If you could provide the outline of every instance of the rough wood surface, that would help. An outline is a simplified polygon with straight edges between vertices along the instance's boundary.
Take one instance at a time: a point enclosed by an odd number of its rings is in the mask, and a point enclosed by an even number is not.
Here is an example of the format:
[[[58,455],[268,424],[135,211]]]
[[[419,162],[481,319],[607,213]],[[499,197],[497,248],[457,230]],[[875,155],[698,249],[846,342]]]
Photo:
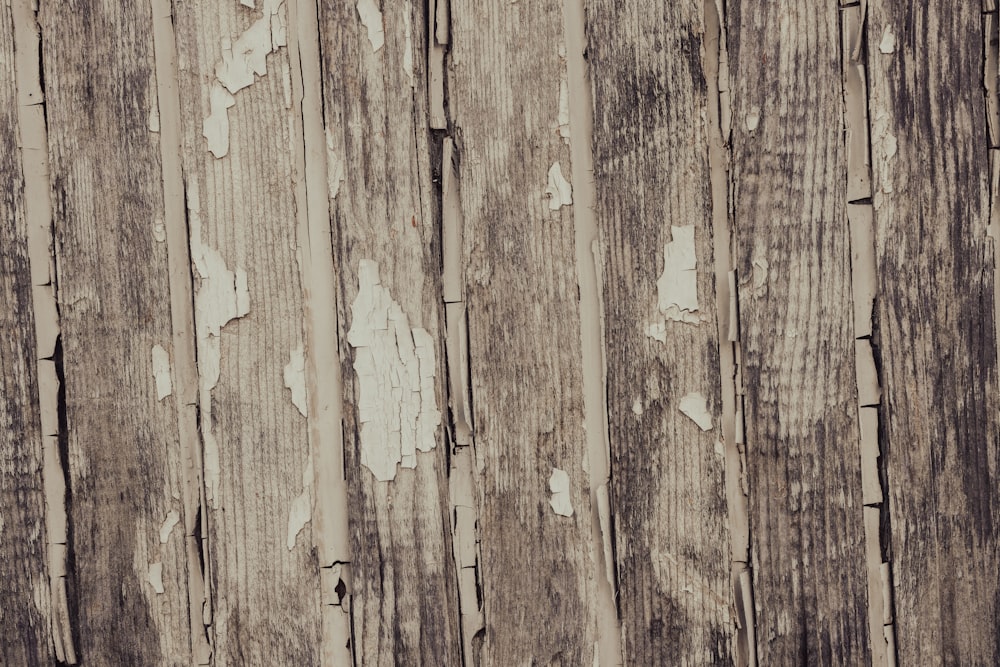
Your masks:
[[[203,437],[208,534],[207,563],[216,664],[318,664],[320,651],[320,579],[310,533],[313,475],[307,430],[304,365],[303,302],[298,260],[297,217],[293,170],[296,143],[302,139],[294,130],[289,55],[287,45],[288,4],[276,1],[228,3],[182,0],[173,4],[178,59],[183,161],[195,291],[195,318],[200,386],[200,429]]]
[[[672,3],[650,13],[649,3],[591,2],[588,16],[591,74],[595,90],[594,148],[598,222],[603,246],[608,408],[612,457],[612,493],[625,664],[731,664],[730,565],[720,413],[721,407],[715,291],[707,118],[706,77],[702,59],[703,1]],[[691,321],[677,321],[662,311],[686,278],[678,272],[682,246],[693,252],[697,274],[687,273],[696,288],[697,309],[686,314]],[[683,412],[687,395],[703,396],[707,431]],[[684,246],[686,235],[693,231],[693,244]]]
[[[891,1],[871,3],[868,33],[878,299],[876,341],[883,371],[883,428],[891,528],[891,556],[899,665],[996,664],[1000,657],[996,554],[1000,511],[996,489],[998,430],[997,371],[992,242],[985,237],[989,214],[988,140],[982,83],[983,55],[982,17],[979,4],[941,1],[918,4]]]
[[[554,169],[570,180],[569,148],[560,137],[559,96],[566,65],[562,57],[562,2],[479,3],[462,0],[451,4],[453,58],[448,87],[460,163],[469,335],[470,380],[481,498],[480,527],[485,625],[482,665],[591,665],[597,638],[593,578],[600,575],[591,561],[589,487],[586,469],[579,320],[575,264],[573,208]],[[550,503],[553,469],[566,472],[572,516],[557,514]]]
[[[172,524],[180,520],[182,486],[175,402],[159,399],[151,351],[158,345],[170,354],[171,336],[166,247],[157,237],[157,221],[162,219],[162,192],[158,140],[147,124],[151,109],[157,106],[149,5],[43,2],[40,10],[56,247],[69,467],[71,602],[80,659],[88,664],[187,664],[190,645],[183,531]]]
[[[380,480],[372,448],[399,441],[399,433],[376,431],[380,418],[395,420],[396,431],[412,432],[406,421],[407,410],[433,402],[439,412],[446,412],[444,337],[441,291],[440,214],[432,176],[428,129],[425,2],[385,3],[381,15],[359,11],[366,3],[322,3],[319,8],[331,206],[339,282],[340,348],[343,362],[345,457],[351,512],[354,652],[356,665],[461,665],[459,616],[448,504],[448,445],[444,428],[429,422],[430,433],[413,461],[392,461]],[[396,304],[405,320],[387,349],[361,342],[360,333],[369,311],[361,305],[373,288],[362,264],[372,262],[386,297]],[[405,375],[372,389],[372,382],[389,379],[380,369],[413,369],[406,361],[424,337],[431,345],[429,364],[419,361],[422,389],[416,394]],[[371,40],[373,26],[383,29],[381,46]],[[380,400],[381,415],[372,415],[372,399]],[[365,371],[366,360],[375,362],[375,374]]]
[[[14,25],[9,5],[0,6],[0,183],[4,184],[0,200],[0,332],[4,332],[0,344],[0,627],[5,628],[0,638],[0,663],[12,665],[46,665],[52,662],[50,633],[49,586],[47,581],[45,507],[42,480],[42,431],[38,403],[37,359],[26,224],[23,199],[23,180],[18,136],[17,97],[14,66]]]
[[[733,155],[734,207],[745,406],[747,457],[758,662],[763,665],[807,664],[812,665],[866,664],[870,661],[854,355],[849,237],[846,215],[846,179],[838,6],[834,3],[819,4],[777,3],[728,6],[729,57],[733,75]]]

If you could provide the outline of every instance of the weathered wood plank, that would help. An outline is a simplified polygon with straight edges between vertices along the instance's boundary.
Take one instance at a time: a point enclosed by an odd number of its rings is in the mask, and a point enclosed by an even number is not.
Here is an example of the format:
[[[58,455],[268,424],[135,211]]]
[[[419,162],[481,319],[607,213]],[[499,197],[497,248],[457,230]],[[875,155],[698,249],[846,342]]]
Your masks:
[[[608,394],[619,587],[626,664],[723,664],[731,662],[730,565],[723,455],[720,431],[721,391],[713,251],[706,74],[701,56],[704,2],[693,0],[653,8],[649,3],[597,0],[588,6],[589,52],[595,95],[594,147],[598,221],[602,232]]]
[[[583,420],[582,368],[573,211],[571,203],[569,149],[560,135],[560,89],[566,75],[562,52],[563,10],[561,2],[484,3],[463,1],[452,2],[452,60],[448,88],[460,164],[469,336],[469,364],[480,493],[480,528],[485,629],[481,655],[483,665],[545,664],[592,665],[596,638],[594,576],[601,576],[591,561],[589,488]]]
[[[321,3],[320,11],[329,178],[339,280],[346,472],[351,508],[354,646],[357,665],[461,665],[458,597],[450,533],[447,440],[441,425],[447,404],[441,281],[440,209],[432,177],[427,97],[427,4],[410,1],[377,7],[377,3]]]
[[[782,3],[728,4],[729,62],[733,72],[733,153],[734,207],[745,406],[747,455],[758,661],[763,665],[805,664],[816,665],[867,664],[870,660],[854,354],[849,236],[846,215],[846,176],[839,20],[837,4]]]
[[[210,582],[215,659],[218,664],[319,664],[321,624],[319,567],[312,546],[310,521],[314,478],[309,448],[304,353],[302,284],[300,279],[297,207],[294,172],[296,144],[302,140],[295,128],[287,37],[288,5],[277,0],[220,3],[185,0],[174,3],[182,129],[182,148],[195,292],[195,317],[199,378],[200,425],[203,441],[208,533],[207,565]]]
[[[163,205],[158,139],[147,124],[156,102],[150,8],[145,4],[44,3],[40,10],[49,135],[59,303],[68,436],[71,562],[80,659],[90,664],[188,664],[190,644],[184,536],[176,524],[182,520],[182,479],[175,403],[164,395],[171,381],[171,328],[166,247],[160,235]]]
[[[50,614],[43,479],[42,431],[39,411],[36,342],[25,208],[23,200],[24,187],[18,127],[18,100],[14,66],[14,22],[9,4],[0,6],[0,183],[5,184],[0,198],[0,333],[0,462],[0,627],[5,628],[0,639],[0,664],[35,666],[50,664],[53,659],[50,632]]]
[[[916,4],[891,1],[869,2],[868,56],[877,268],[877,318],[875,339],[884,376],[882,421],[891,523],[891,553],[896,636],[900,665],[996,664],[1000,660],[998,600],[1000,580],[996,566],[1000,509],[996,490],[998,427],[996,336],[994,310],[993,243],[985,237],[989,216],[989,144],[983,90],[983,20],[979,4],[938,1]]]

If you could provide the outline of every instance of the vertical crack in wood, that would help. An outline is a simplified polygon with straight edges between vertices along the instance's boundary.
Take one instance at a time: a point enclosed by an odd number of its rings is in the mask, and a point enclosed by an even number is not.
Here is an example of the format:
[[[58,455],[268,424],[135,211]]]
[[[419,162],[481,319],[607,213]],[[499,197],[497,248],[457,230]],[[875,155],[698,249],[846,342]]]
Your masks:
[[[725,26],[725,0],[705,0],[705,21],[704,59],[708,90],[709,114],[709,164],[711,177],[716,297],[718,312],[720,371],[722,387],[722,426],[725,451],[725,476],[731,550],[731,586],[737,630],[734,636],[733,657],[737,667],[757,665],[754,603],[750,565],[750,530],[748,514],[748,498],[742,377],[740,370],[740,349],[738,311],[738,282],[734,263],[736,238],[731,227],[729,147],[732,114]]]
[[[58,308],[56,300],[56,262],[50,194],[46,116],[40,32],[37,20],[37,6],[30,0],[14,0],[11,6],[14,30],[15,77],[17,93],[17,111],[24,182],[24,209],[28,232],[28,248],[37,352],[39,407],[41,418],[43,458],[42,478],[45,500],[45,511],[50,633],[55,658],[62,664],[77,664],[74,636],[76,626],[74,609],[67,591],[68,565],[72,563],[69,519],[67,514],[68,474],[65,446],[66,425]]]
[[[195,318],[192,265],[190,261],[188,215],[181,161],[181,132],[176,50],[171,0],[151,0],[152,10],[157,102],[164,199],[164,231],[167,245],[174,368],[174,395],[176,401],[179,439],[183,464],[183,513],[192,662],[198,666],[212,663],[211,614],[210,575],[210,552],[206,545],[208,531],[203,478],[203,464],[198,407],[198,375],[195,336]]]
[[[847,211],[850,235],[852,293],[854,308],[855,359],[858,388],[859,450],[861,465],[864,533],[868,584],[868,610],[872,663],[877,666],[892,666],[896,665],[891,588],[888,584],[890,567],[890,537],[886,470],[880,444],[881,377],[879,357],[877,315],[874,307],[876,296],[875,245],[873,223],[871,149],[871,129],[866,68],[868,46],[865,27],[867,2],[843,4],[840,9],[845,132],[847,159],[846,185],[848,202]]]
[[[597,634],[595,665],[614,667],[623,664],[621,621],[618,605],[617,563],[615,553],[616,542],[609,495],[612,477],[604,350],[604,311],[599,271],[600,252],[595,207],[594,159],[592,146],[593,124],[593,95],[586,59],[587,40],[584,0],[564,0],[565,79],[560,88],[559,132],[570,148],[577,276],[580,298],[579,306],[583,368],[584,428],[586,434],[591,506],[592,554],[595,569]]]

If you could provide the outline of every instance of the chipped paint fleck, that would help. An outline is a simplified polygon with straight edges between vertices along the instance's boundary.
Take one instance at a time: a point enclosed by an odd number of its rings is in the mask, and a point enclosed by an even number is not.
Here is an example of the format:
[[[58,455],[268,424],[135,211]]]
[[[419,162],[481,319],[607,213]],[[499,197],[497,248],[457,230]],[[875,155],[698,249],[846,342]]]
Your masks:
[[[407,9],[403,11],[405,41],[402,59],[402,69],[408,80],[411,87],[415,86],[413,74],[413,56],[412,33],[410,13]]]
[[[752,106],[745,116],[746,127],[749,132],[753,132],[758,128],[761,117],[761,112],[760,108],[756,106]]]
[[[162,572],[163,566],[161,562],[150,563],[148,571],[147,578],[148,583],[152,586],[156,593],[160,594],[164,593],[164,589],[162,579]]]
[[[235,100],[231,94],[217,82],[213,82],[210,92],[210,114],[203,122],[203,135],[207,141],[209,149],[216,158],[224,157],[228,153],[229,145],[229,128],[228,109],[235,105]]]
[[[304,349],[301,343],[290,354],[290,361],[284,368],[283,376],[284,386],[290,390],[292,403],[304,417],[308,416],[308,407],[306,391]]]
[[[302,477],[302,492],[292,502],[289,513],[286,545],[289,551],[294,549],[298,535],[311,519],[311,503],[313,472],[312,458],[310,457],[305,467]]]
[[[255,7],[255,1],[253,0],[240,0],[240,4],[244,6],[248,7],[252,9]]]
[[[351,324],[347,340],[355,350],[354,367],[359,387],[357,405],[361,444],[361,462],[380,482],[395,479],[397,465],[407,468],[416,468],[416,451],[429,451],[436,446],[436,430],[441,421],[441,412],[437,409],[433,380],[435,373],[434,341],[423,328],[410,328],[407,316],[380,282],[378,263],[361,259],[358,270],[359,290],[351,309]]]
[[[150,110],[147,120],[147,125],[150,132],[157,133],[160,131],[160,119],[158,107],[154,105]]]
[[[695,249],[695,226],[671,226],[672,240],[664,246],[664,270],[657,282],[658,298],[658,309],[664,320],[652,322],[646,329],[646,335],[666,343],[666,332],[665,319],[696,324],[701,324],[697,294],[697,263]]]
[[[358,0],[356,7],[361,21],[367,30],[369,40],[372,46],[373,52],[377,52],[384,44],[384,32],[383,17],[381,12],[374,0]]]
[[[891,54],[895,51],[896,39],[891,25],[885,26],[881,40],[879,44],[879,51],[884,54]]]
[[[179,522],[180,518],[179,513],[172,508],[167,514],[159,530],[159,539],[161,544],[166,544],[174,528]]]
[[[548,184],[545,190],[545,194],[549,199],[549,209],[553,211],[557,211],[563,206],[572,205],[572,189],[571,185],[565,178],[562,173],[560,163],[556,162],[550,168],[548,174]]]
[[[558,115],[559,133],[562,138],[566,139],[570,139],[570,123],[569,100],[569,90],[568,81],[565,74],[561,77],[558,104]]]
[[[642,401],[640,399],[636,398],[633,402],[631,409],[633,413],[640,416],[644,413],[644,409]]]
[[[713,419],[707,408],[707,399],[701,392],[693,392],[686,395],[680,400],[679,407],[680,411],[691,419],[700,427],[702,431],[710,431],[713,427]]]
[[[161,345],[157,344],[153,346],[151,354],[153,374],[155,379],[156,393],[158,402],[172,393],[170,361],[168,352]]]
[[[549,503],[555,513],[562,516],[571,517],[573,513],[570,496],[570,482],[568,473],[563,470],[557,468],[553,468],[549,481],[549,488],[552,494]]]

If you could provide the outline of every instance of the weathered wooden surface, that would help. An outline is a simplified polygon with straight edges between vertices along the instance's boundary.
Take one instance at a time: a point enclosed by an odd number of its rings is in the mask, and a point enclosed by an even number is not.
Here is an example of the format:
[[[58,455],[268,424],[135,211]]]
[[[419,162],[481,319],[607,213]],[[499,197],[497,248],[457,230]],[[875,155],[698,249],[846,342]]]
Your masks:
[[[182,484],[175,402],[159,399],[153,361],[154,345],[171,354],[171,334],[166,247],[157,237],[157,222],[162,219],[162,186],[157,136],[148,129],[149,114],[157,106],[149,5],[43,3],[40,10],[57,266],[57,293],[61,323],[70,504],[71,609],[81,658],[95,664],[187,664],[190,647],[184,542],[180,522]]]
[[[782,2],[744,6],[737,2],[728,7],[729,62],[733,73],[733,212],[736,238],[751,534],[758,661],[763,665],[794,664],[831,665],[868,663],[867,586],[864,552],[849,241],[846,213],[846,177],[838,6]]]
[[[0,341],[0,625],[7,637],[0,641],[0,663],[14,665],[46,665],[52,662],[44,495],[42,483],[42,427],[40,419],[31,272],[29,264],[27,227],[23,201],[24,185],[18,139],[17,92],[15,84],[13,17],[9,5],[0,7],[0,183],[4,184],[0,200]]]
[[[701,46],[703,1],[668,4],[650,14],[647,3],[598,1],[589,5],[589,59],[594,87],[594,176],[603,254],[608,406],[613,477],[612,496],[625,664],[725,664],[730,661],[733,626],[730,610],[727,516],[719,414],[721,405],[708,140],[708,104]],[[693,287],[694,304],[679,297]]]
[[[995,664],[1000,658],[997,606],[998,574],[994,555],[998,544],[997,448],[998,442],[996,332],[992,315],[994,307],[993,242],[986,237],[989,214],[988,142],[982,81],[983,31],[979,5],[936,1],[917,5],[900,2],[871,2],[868,30],[878,307],[876,340],[884,371],[883,427],[891,527],[891,556],[899,664]]]
[[[340,350],[343,358],[345,457],[351,513],[354,651],[357,665],[424,665],[461,664],[458,601],[454,564],[451,555],[448,483],[448,441],[445,437],[447,396],[442,313],[440,223],[437,193],[432,177],[428,128],[425,3],[406,1],[361,17],[354,3],[321,3],[320,25],[329,187],[339,282]],[[386,338],[370,325],[387,319],[390,335]],[[380,23],[384,34],[373,42],[370,31]]]
[[[593,567],[582,408],[582,378],[572,208],[551,171],[558,168],[567,181],[572,173],[568,149],[559,134],[559,93],[565,65],[560,53],[563,19],[561,2],[486,4],[462,1],[451,4],[453,69],[448,91],[459,151],[464,232],[466,296],[468,307],[470,373],[476,449],[481,481],[480,529],[485,625],[482,664],[592,664],[595,637]],[[555,468],[566,472],[573,516],[557,515],[550,504],[550,478]]]

